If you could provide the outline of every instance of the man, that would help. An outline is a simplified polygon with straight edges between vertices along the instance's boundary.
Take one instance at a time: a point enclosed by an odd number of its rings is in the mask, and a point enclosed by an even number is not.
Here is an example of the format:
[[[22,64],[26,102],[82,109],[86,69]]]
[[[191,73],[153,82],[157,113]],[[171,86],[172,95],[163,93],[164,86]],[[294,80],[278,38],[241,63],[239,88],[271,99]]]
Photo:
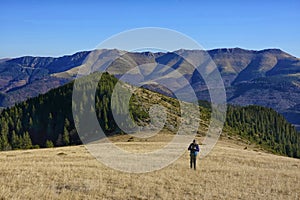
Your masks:
[[[191,169],[194,165],[194,170],[196,170],[196,161],[197,155],[199,151],[199,145],[197,144],[195,138],[192,143],[189,145],[188,149],[190,152],[190,167]]]

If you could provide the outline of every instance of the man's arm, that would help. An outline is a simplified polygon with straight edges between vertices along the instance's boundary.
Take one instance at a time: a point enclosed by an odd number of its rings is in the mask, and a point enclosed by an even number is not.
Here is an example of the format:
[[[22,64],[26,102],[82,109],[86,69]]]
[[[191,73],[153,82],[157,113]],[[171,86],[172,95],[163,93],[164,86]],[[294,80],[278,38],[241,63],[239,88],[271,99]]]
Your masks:
[[[196,147],[196,151],[199,152],[200,148],[199,150],[199,145],[197,143]]]

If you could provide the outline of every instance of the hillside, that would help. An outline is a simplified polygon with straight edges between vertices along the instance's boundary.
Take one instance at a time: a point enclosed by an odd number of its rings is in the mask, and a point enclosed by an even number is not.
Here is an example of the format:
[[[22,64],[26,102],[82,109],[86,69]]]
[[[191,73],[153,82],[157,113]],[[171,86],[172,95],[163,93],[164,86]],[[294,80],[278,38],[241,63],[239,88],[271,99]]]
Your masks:
[[[90,52],[80,52],[70,56],[65,56],[57,58],[49,57],[37,57],[27,56],[18,58],[1,60],[0,63],[0,107],[10,106],[14,104],[25,100],[31,97],[34,97],[39,95],[45,93],[51,89],[55,88],[70,82],[71,79],[61,78],[52,76],[52,74],[65,71],[81,65],[85,58]]]
[[[9,108],[3,110],[0,116],[0,149],[3,150],[72,145],[81,144],[82,139],[98,136],[93,126],[90,126],[91,118],[95,112],[99,123],[107,136],[123,133],[113,117],[112,108],[110,103],[113,90],[118,80],[107,73],[102,74],[101,80],[99,81],[95,99],[95,108],[91,108],[89,101],[92,97],[88,95],[91,88],[91,83],[98,79],[99,73],[94,73],[89,76],[82,79],[81,85],[77,86],[78,95],[83,99],[80,103],[73,102],[73,109],[81,113],[86,113],[85,117],[81,119],[80,123],[90,125],[83,128],[84,136],[79,137],[75,128],[74,121],[79,119],[77,115],[72,115],[72,100],[73,82],[52,90],[47,93],[18,104],[16,106]],[[227,117],[223,134],[236,135],[275,153],[300,158],[300,136],[293,126],[274,110],[256,106],[242,107],[236,107],[230,106],[228,110]],[[183,119],[178,100],[141,88],[137,89],[125,83],[123,92],[128,92],[133,89],[135,90],[130,100],[130,115],[137,124],[144,126],[150,125],[149,111],[151,106],[157,104],[163,106],[166,110],[166,120],[162,130],[175,134],[183,124],[191,122],[181,120]],[[208,102],[199,101],[201,116],[192,116],[192,111],[188,114],[200,123],[199,130],[195,130],[200,135],[205,135],[208,127],[210,116],[210,106]],[[121,98],[116,102],[117,108],[121,118],[124,119],[122,111],[126,102]],[[130,125],[130,119],[125,123]],[[119,96],[125,96],[120,92]]]
[[[203,159],[198,160],[198,171],[189,170],[189,156],[187,152],[180,158],[172,164],[165,168],[154,172],[142,174],[125,173],[113,170],[105,166],[92,157],[86,149],[82,146],[20,151],[0,152],[0,169],[1,173],[0,184],[0,198],[5,199],[196,199],[271,199],[299,199],[300,175],[300,160],[264,153],[253,148],[244,149],[245,145],[238,145],[226,140],[221,140],[209,155]],[[114,143],[123,148],[134,150],[132,142],[122,142],[115,138]],[[156,147],[157,142],[148,142],[134,143],[139,146]]]
[[[300,60],[297,58],[278,49],[269,49],[258,51],[248,50],[237,48],[229,49],[216,49],[207,51],[218,68],[221,73],[226,89],[228,103],[239,105],[259,105],[272,108],[284,115],[288,121],[297,126],[300,122],[298,103],[300,99],[300,83],[299,79],[300,69]],[[69,82],[75,78],[79,68],[90,53],[91,52],[80,52],[73,55],[58,58],[40,57],[24,57],[12,59],[1,60],[0,65],[0,106],[10,106],[17,102],[33,97]],[[97,59],[101,59],[102,64],[98,66],[94,66],[97,70],[102,71],[106,68],[112,74],[119,78],[133,66],[152,63],[158,66],[143,72],[136,74],[132,74],[132,78],[147,80],[151,78],[156,77],[163,81],[171,81],[178,90],[184,92],[185,87],[174,79],[170,79],[170,70],[166,70],[159,65],[166,65],[180,72],[189,82],[193,87],[199,99],[205,100],[209,100],[207,90],[202,78],[194,70],[187,61],[196,61],[206,56],[204,51],[196,50],[179,50],[174,52],[160,53],[143,52],[141,53],[120,51],[115,49],[109,50],[105,49],[96,51]],[[164,94],[171,95],[168,91],[154,85],[145,85],[144,87]],[[121,55],[119,59],[113,60]]]

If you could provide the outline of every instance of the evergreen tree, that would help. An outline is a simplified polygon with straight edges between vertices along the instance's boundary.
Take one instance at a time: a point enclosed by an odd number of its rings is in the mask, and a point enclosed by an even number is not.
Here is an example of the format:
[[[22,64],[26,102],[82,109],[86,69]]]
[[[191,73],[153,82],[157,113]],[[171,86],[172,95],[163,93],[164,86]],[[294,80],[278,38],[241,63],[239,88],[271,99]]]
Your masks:
[[[45,147],[48,148],[53,148],[54,146],[53,142],[49,140],[47,140],[45,144]]]
[[[22,139],[22,148],[24,149],[28,149],[32,148],[32,142],[30,136],[28,132],[25,132]]]
[[[58,136],[55,144],[57,145],[55,146],[61,146],[65,143],[63,143],[63,138],[62,134],[59,134]]]
[[[14,130],[13,129],[11,139],[11,143],[12,149],[18,149],[22,148],[22,141],[18,135],[16,134]]]
[[[5,120],[1,120],[1,130],[0,134],[1,132],[0,139],[0,146],[1,150],[7,150],[11,149],[11,147],[9,143],[8,138],[9,128],[7,122]]]
[[[62,141],[63,139],[63,144],[65,145],[69,145],[70,144],[69,133],[66,127],[64,127],[64,131]]]

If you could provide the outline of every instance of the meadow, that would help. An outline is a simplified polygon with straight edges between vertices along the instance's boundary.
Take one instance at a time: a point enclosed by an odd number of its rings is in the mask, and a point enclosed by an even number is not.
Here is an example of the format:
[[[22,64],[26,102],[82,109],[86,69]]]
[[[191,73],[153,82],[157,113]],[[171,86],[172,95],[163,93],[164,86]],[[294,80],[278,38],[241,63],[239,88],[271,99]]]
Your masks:
[[[0,153],[0,199],[300,199],[300,160],[281,156],[273,155],[251,147],[247,147],[243,144],[223,138],[219,140],[212,152],[207,156],[198,160],[196,171],[189,169],[189,156],[188,151],[176,161],[165,168],[152,172],[139,174],[120,172],[105,166],[91,156],[84,146],[76,146],[56,148],[8,151]],[[151,148],[157,146],[158,140],[136,141],[124,136],[111,138],[113,142],[126,149],[135,148],[139,145],[147,146]],[[165,139],[170,136],[160,136]]]

